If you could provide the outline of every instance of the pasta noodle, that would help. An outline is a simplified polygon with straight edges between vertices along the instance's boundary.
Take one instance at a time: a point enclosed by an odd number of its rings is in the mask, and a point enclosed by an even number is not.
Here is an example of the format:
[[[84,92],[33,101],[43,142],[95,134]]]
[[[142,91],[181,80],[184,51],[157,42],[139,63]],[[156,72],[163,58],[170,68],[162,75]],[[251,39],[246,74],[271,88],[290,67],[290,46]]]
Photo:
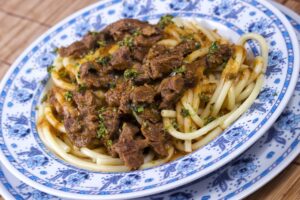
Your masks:
[[[253,103],[261,89],[268,59],[268,45],[263,37],[254,33],[248,33],[241,36],[237,44],[232,44],[226,39],[219,35],[216,30],[210,30],[194,21],[189,21],[176,18],[162,30],[166,36],[154,44],[164,46],[170,49],[176,48],[181,42],[192,38],[199,47],[183,57],[183,67],[174,72],[170,76],[184,74],[186,65],[201,61],[196,71],[198,79],[195,85],[185,90],[175,103],[173,108],[161,110],[161,117],[165,131],[172,137],[171,142],[174,146],[166,145],[167,153],[165,157],[160,157],[150,148],[143,152],[143,161],[139,169],[154,167],[166,163],[180,155],[191,152],[204,146],[218,136],[244,113]],[[54,98],[43,103],[39,107],[37,127],[40,138],[48,148],[64,160],[78,167],[94,171],[109,172],[121,172],[132,170],[125,163],[124,159],[109,153],[106,147],[96,142],[88,147],[76,147],[70,138],[61,114],[66,112],[74,116],[78,111],[68,99],[69,92],[76,91],[85,85],[80,76],[81,64],[96,59],[101,59],[116,52],[121,46],[116,44],[112,44],[105,47],[101,46],[93,52],[89,52],[86,56],[78,58],[57,56],[53,63],[51,71],[51,77],[53,81],[53,88]],[[230,46],[232,53],[224,62],[216,67],[205,67],[213,51],[219,51],[222,45]],[[260,47],[261,55],[254,58],[252,62],[246,59],[247,53],[244,46],[248,40],[255,40]],[[132,111],[133,118],[141,126],[146,126],[139,113],[144,111],[143,106]],[[100,102],[104,102],[106,97],[106,91],[98,88],[91,91]],[[136,139],[145,139],[141,136]],[[55,100],[55,105],[50,103]],[[100,114],[98,119],[102,120]],[[133,73],[141,73],[134,71]]]

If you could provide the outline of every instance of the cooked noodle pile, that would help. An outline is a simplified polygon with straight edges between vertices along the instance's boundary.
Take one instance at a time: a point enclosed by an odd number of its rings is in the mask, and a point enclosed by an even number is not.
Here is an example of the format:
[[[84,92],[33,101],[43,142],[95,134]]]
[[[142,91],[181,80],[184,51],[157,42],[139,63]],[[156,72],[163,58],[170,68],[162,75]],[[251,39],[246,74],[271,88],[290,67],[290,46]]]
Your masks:
[[[133,40],[126,35],[116,42],[115,36],[110,45],[107,41],[97,39],[97,46],[92,47],[92,51],[78,42],[68,47],[59,49],[59,54],[49,70],[53,84],[39,107],[37,128],[41,139],[49,149],[66,161],[78,167],[94,171],[109,172],[116,172],[147,168],[160,165],[200,148],[208,143],[219,135],[242,115],[252,104],[257,97],[261,89],[268,58],[268,47],[263,37],[253,33],[245,34],[238,40],[237,44],[233,44],[218,34],[216,30],[210,30],[203,27],[195,21],[188,21],[177,18],[170,20],[171,16],[166,16],[156,25],[161,31],[162,37],[152,36],[153,32],[149,27],[138,29],[132,32]],[[153,43],[148,48],[140,60],[141,66],[150,66],[149,78],[145,81],[140,73],[147,73],[134,66],[126,67],[123,61],[119,66],[113,58],[117,54],[121,54],[119,50],[129,44],[131,55],[134,50],[134,56],[139,56],[137,41],[140,34],[144,37],[142,42],[146,42],[148,35]],[[151,64],[155,61],[159,65],[165,65],[159,58],[158,54],[150,60],[150,52],[158,46],[165,49],[172,56],[173,49],[192,42],[196,47],[179,55],[185,55],[179,67],[157,73]],[[248,40],[254,40],[260,45],[261,55],[250,59],[244,46]],[[89,68],[88,76],[96,79],[87,79],[84,75],[83,67],[98,60],[102,68]],[[128,28],[118,29],[112,24],[106,30],[113,30],[113,34],[122,33],[126,32]],[[130,100],[128,109],[125,113],[122,103],[127,94]],[[113,75],[102,71],[105,66],[113,66]],[[117,98],[111,95],[118,90],[123,92]],[[146,95],[153,90],[155,95],[151,98]],[[109,79],[109,84],[104,85],[101,81]],[[173,65],[176,61],[176,56],[169,65]],[[124,59],[131,59],[122,54]],[[106,78],[100,73],[107,73]],[[111,103],[113,98],[116,103]],[[179,89],[180,84],[184,85]]]

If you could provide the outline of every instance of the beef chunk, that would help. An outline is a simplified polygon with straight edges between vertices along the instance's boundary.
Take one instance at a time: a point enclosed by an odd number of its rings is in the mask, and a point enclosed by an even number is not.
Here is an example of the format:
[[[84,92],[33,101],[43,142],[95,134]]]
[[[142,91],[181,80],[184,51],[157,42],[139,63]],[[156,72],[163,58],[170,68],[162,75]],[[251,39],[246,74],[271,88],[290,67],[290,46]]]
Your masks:
[[[88,146],[93,143],[93,142],[97,137],[98,121],[99,123],[98,115],[97,111],[99,107],[99,101],[96,97],[91,91],[88,90],[83,93],[73,92],[73,99],[79,111],[80,112],[74,112],[76,111],[71,112],[68,110],[64,112],[64,124],[69,138],[75,146],[80,147]]]
[[[105,138],[113,140],[117,138],[118,134],[118,131],[120,123],[119,115],[116,108],[108,107],[106,110],[101,113],[100,113],[104,120],[103,119],[107,132],[107,137]]]
[[[149,82],[151,80],[145,68],[146,66],[139,63],[135,63],[133,66],[133,69],[137,71],[137,75],[134,79],[133,81],[137,84],[141,84]]]
[[[143,112],[138,113],[138,115],[141,119],[143,121],[149,121],[153,123],[157,123],[162,120],[161,115],[159,110],[151,108],[144,108]]]
[[[130,96],[131,99],[134,104],[145,103],[146,103],[150,104],[154,102],[154,97],[155,97],[157,93],[155,89],[151,86],[149,85],[145,85],[143,86],[135,87],[131,93]]]
[[[58,52],[61,57],[67,57],[72,56],[76,58],[82,57],[83,55],[87,54],[89,50],[86,45],[82,42],[80,41],[78,41],[73,43],[67,47],[63,47],[59,48]]]
[[[187,64],[184,65],[185,69],[184,76],[185,81],[185,85],[188,87],[194,87],[197,82],[197,81],[202,79],[203,77],[203,71],[206,65],[205,58],[199,60],[197,60],[191,63]]]
[[[180,55],[184,57],[191,53],[195,50],[196,50],[196,42],[192,40],[186,40],[188,41],[184,41],[179,44],[178,45],[174,47],[173,52],[175,52]]]
[[[232,51],[232,47],[229,45],[223,44],[219,44],[216,42],[214,42],[210,47],[208,55],[206,56],[206,60],[208,67],[213,68],[217,67],[227,62],[228,60],[231,56],[233,52]]]
[[[133,59],[137,61],[137,62],[142,63],[142,62],[144,58],[148,52],[149,48],[148,47],[136,46],[131,50],[133,52],[131,53],[132,59]]]
[[[80,78],[85,85],[90,88],[90,87],[101,88],[105,88],[109,87],[109,84],[115,80],[114,76],[111,74],[110,73],[110,69],[101,66],[95,62],[87,62],[83,64],[80,67],[79,74],[80,72]]]
[[[121,134],[119,138],[118,142],[113,145],[113,150],[118,153],[119,157],[125,162],[125,165],[131,169],[138,169],[143,163],[144,162],[143,151],[148,145],[146,140],[142,139],[135,139],[134,136],[139,132],[139,128],[133,125],[128,123],[124,123],[123,125]]]
[[[175,75],[177,76],[170,77],[163,80],[160,85],[158,90],[161,93],[162,101],[160,105],[160,107],[161,109],[170,108],[178,101],[182,94],[184,90],[184,84],[185,86],[184,79],[179,75]]]
[[[131,53],[129,48],[124,46],[116,50],[112,55],[112,57],[110,63],[113,69],[118,70],[124,70],[131,67],[132,66]]]
[[[149,76],[153,79],[157,79],[163,77],[163,76],[172,72],[172,70],[180,66],[181,66],[183,58],[178,51],[172,51],[166,47],[161,45],[157,45],[150,49],[146,58],[145,67]]]
[[[163,125],[162,123],[158,123],[154,124],[155,123],[146,122],[145,124],[144,122],[141,129],[142,133],[149,142],[150,145],[157,154],[164,157],[167,156],[167,152],[165,146],[166,141],[165,140],[165,134],[163,129]]]
[[[105,28],[105,31],[109,33],[114,39],[116,41],[122,40],[126,35],[130,35],[136,33],[134,32],[139,31],[142,35],[146,36],[150,36],[157,35],[161,34],[161,32],[158,28],[153,25],[149,24],[150,23],[140,21],[135,19],[123,19],[111,24]]]
[[[117,84],[115,88],[109,90],[105,93],[105,97],[106,101],[109,106],[116,107],[120,106],[120,101],[121,97],[125,94],[128,89],[129,86],[130,88],[130,83],[128,82],[122,82],[118,84]]]

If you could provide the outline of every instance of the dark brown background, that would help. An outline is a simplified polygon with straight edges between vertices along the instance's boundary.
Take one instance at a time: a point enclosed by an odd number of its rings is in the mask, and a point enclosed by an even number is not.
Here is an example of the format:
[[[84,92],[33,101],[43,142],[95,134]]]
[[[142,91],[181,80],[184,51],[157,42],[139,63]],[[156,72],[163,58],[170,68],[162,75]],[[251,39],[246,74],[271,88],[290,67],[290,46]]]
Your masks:
[[[90,4],[97,2],[97,0],[0,0],[0,79],[1,79],[9,67],[21,52],[32,42],[39,36],[62,19],[76,11]],[[248,200],[257,200],[261,199],[266,200],[293,200],[300,199],[300,156],[283,171],[283,172],[261,189],[249,197]],[[300,0],[276,0],[285,5],[300,14]]]

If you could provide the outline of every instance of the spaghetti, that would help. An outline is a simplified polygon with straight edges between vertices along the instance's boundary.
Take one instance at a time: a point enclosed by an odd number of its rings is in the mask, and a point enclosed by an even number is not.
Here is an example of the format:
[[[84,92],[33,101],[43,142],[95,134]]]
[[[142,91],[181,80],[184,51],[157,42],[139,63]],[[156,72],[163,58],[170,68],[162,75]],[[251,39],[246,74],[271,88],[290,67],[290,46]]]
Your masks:
[[[143,169],[163,164],[180,156],[200,148],[208,143],[219,135],[248,109],[257,97],[261,89],[268,59],[268,46],[263,37],[253,33],[244,34],[236,44],[232,44],[217,33],[217,31],[204,28],[195,21],[188,21],[177,18],[173,20],[171,16],[165,16],[155,25],[128,19],[110,25],[100,33],[90,33],[80,42],[76,42],[67,47],[59,48],[59,53],[52,66],[48,69],[51,74],[52,83],[51,90],[47,92],[46,97],[39,107],[37,126],[40,137],[48,148],[67,162],[84,169],[105,172],[127,171],[135,169]],[[244,46],[248,40],[256,40],[261,48],[261,55],[251,60],[247,58],[247,52]],[[118,97],[113,95],[121,93]]]

